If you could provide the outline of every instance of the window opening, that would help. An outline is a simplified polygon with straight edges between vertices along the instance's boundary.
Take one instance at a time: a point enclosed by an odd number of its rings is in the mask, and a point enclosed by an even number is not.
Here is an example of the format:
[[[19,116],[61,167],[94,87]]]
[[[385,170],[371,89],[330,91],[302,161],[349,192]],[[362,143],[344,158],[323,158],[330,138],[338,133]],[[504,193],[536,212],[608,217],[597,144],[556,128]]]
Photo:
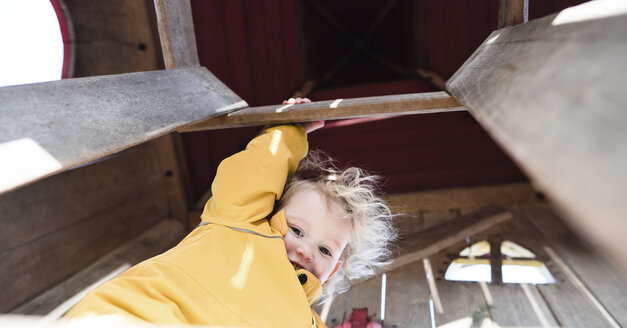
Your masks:
[[[554,278],[544,263],[536,259],[536,255],[528,249],[510,241],[506,240],[500,244],[500,254],[502,258],[501,273],[502,283],[516,283],[547,284],[556,283]],[[490,256],[491,252],[490,243],[486,240],[482,240],[471,245],[465,248],[459,253],[459,257],[453,260],[445,272],[445,279],[452,281],[492,282],[492,266]]]
[[[65,48],[59,18],[51,0],[31,0],[27,1],[0,1],[0,31],[0,44],[3,50],[0,54],[0,86],[4,86],[55,80],[61,79],[64,70]]]

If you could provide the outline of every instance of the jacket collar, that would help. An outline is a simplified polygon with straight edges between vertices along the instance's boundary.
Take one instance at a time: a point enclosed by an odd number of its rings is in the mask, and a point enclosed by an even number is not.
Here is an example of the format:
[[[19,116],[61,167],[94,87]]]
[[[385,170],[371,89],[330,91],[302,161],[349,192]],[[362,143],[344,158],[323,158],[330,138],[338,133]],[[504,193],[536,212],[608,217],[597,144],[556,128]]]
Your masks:
[[[312,273],[308,271],[303,269],[295,270],[295,273],[297,276],[310,305],[317,300],[320,296],[322,292],[322,284],[318,278]],[[284,211],[278,211],[270,220],[270,226],[277,231],[283,236],[286,234],[288,229],[285,216]]]

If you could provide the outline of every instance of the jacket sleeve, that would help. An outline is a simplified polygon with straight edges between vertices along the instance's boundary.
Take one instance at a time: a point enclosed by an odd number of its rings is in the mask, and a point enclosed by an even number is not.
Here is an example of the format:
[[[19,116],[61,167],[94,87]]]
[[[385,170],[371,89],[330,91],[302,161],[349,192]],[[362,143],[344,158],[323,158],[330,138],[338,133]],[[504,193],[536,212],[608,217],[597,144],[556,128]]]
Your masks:
[[[295,171],[299,161],[307,154],[308,146],[305,130],[301,125],[282,125],[266,129],[251,141],[244,150],[222,161],[218,168],[216,176],[212,185],[212,197],[206,204],[201,218],[203,222],[210,222],[223,224],[252,223],[264,218],[270,214],[276,201],[281,197],[287,177]]]

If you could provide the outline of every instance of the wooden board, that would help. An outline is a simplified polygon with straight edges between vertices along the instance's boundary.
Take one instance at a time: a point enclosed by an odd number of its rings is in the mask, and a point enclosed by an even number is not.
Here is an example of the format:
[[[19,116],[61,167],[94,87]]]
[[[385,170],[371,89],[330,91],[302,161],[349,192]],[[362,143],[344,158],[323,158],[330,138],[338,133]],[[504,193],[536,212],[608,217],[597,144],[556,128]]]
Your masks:
[[[455,327],[479,327],[484,320],[491,318],[488,306],[478,283],[470,282],[448,281],[444,279],[444,273],[447,267],[450,262],[449,253],[454,252],[459,252],[460,246],[465,242],[461,242],[444,250],[440,253],[430,258],[436,278],[436,285],[443,308],[443,313],[436,313],[435,320],[438,327],[446,324],[450,324]],[[454,321],[457,326],[452,324]]]
[[[161,172],[157,164],[157,154],[154,146],[142,145],[125,151],[97,163],[62,173],[20,189],[0,195],[0,222],[3,227],[0,231],[0,254],[72,225],[97,213],[105,213],[115,207],[127,203],[129,199],[161,189],[163,184],[162,179],[166,172]],[[164,202],[166,198],[155,198],[154,203]],[[167,210],[159,215],[166,218]]]
[[[69,77],[79,77],[134,72],[158,69],[163,67],[159,43],[154,6],[154,0],[139,0],[133,1],[121,0],[99,1],[65,0],[63,2],[67,8],[73,29],[68,41],[71,45],[75,59],[75,65],[74,74]]]
[[[97,213],[83,220],[64,229],[57,230],[31,242],[9,250],[0,254],[3,271],[0,277],[0,283],[4,291],[0,296],[0,312],[8,311],[25,301],[56,284],[121,244],[137,235],[148,227],[162,219],[159,215],[165,211],[166,203],[154,203],[155,199],[165,197],[162,190],[156,190],[145,194],[140,194],[133,198],[129,198],[126,203],[105,212]]]
[[[182,132],[198,131],[215,129],[285,123],[294,123],[321,120],[342,119],[372,116],[382,116],[416,114],[456,111],[465,110],[459,103],[445,92],[432,92],[428,93],[407,94],[387,96],[329,100],[296,105],[277,105],[247,108],[230,114],[221,116],[178,129]]]
[[[0,193],[14,189],[47,176],[99,158],[168,133],[181,126],[219,115],[247,106],[242,100],[203,67],[175,70],[155,71],[65,80],[0,88],[0,125],[4,127],[0,133]]]
[[[571,230],[563,224],[549,206],[538,204],[522,208],[517,214],[535,225],[558,255],[562,258],[575,274],[583,281],[585,285],[620,325],[627,326],[627,295],[627,274],[618,267],[610,262],[601,254],[595,253],[594,249],[578,240]]]
[[[434,255],[451,246],[465,240],[465,238],[482,232],[511,218],[512,214],[497,207],[488,207],[483,209],[445,222],[441,224],[420,232],[404,236],[400,243],[401,255],[395,259],[393,263],[388,266],[389,269],[395,269],[422,259]]]
[[[592,1],[566,10],[558,14],[493,32],[487,39],[447,83],[448,89],[521,166],[540,189],[546,192],[567,214],[566,218],[572,221],[582,232],[627,269],[627,243],[615,243],[624,238],[627,228],[625,217],[627,210],[627,128],[627,94],[624,87],[627,74],[627,32],[627,3],[621,0]]]
[[[0,255],[3,264],[0,268],[0,286],[5,292],[0,298],[1,312],[5,312],[51,287],[108,252],[138,235],[154,223],[168,216],[167,200],[157,159],[158,155],[154,146],[145,144],[120,153],[92,165],[74,169],[0,196],[0,223],[3,227],[0,231],[1,244]]]
[[[386,312],[385,317],[386,326],[409,327],[426,327],[430,325],[429,302],[429,289],[422,264],[420,261],[400,269],[387,272]],[[349,319],[352,309],[367,307],[369,315],[376,315],[375,319],[380,319],[381,277],[377,276],[365,282],[356,284],[352,288],[350,306],[345,320]],[[343,317],[345,305],[348,297],[348,292],[337,296],[333,302],[326,323],[330,327],[334,327],[340,323]]]
[[[499,0],[498,27],[501,28],[515,25],[525,23],[528,19],[528,0]]]
[[[199,66],[199,61],[196,46],[190,0],[169,1],[165,0],[154,0],[157,17],[157,24],[159,31],[164,60],[165,65],[167,69]]]
[[[163,220],[157,224],[149,227],[146,231],[136,238],[114,250],[94,263],[83,269],[68,279],[39,295],[27,303],[11,312],[17,314],[46,315],[63,303],[117,268],[126,264],[132,266],[146,259],[166,251],[177,244],[184,236],[184,228],[180,222],[172,220]]]

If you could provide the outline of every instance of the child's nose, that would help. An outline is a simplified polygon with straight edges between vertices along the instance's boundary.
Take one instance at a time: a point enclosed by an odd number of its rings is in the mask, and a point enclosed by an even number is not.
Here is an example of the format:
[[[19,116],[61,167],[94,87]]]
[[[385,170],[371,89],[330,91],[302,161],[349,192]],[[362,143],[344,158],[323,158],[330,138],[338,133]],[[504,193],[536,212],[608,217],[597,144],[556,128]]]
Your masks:
[[[298,255],[308,262],[311,262],[312,260],[312,255],[310,250],[309,247],[303,246],[297,248],[297,255]]]

